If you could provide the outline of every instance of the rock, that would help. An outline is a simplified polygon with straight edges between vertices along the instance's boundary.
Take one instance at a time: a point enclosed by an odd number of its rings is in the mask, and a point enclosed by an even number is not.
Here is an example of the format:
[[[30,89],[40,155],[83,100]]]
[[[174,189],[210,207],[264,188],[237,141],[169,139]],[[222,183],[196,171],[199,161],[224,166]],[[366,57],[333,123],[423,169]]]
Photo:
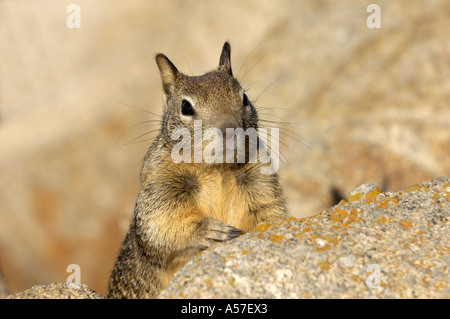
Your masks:
[[[289,218],[277,225],[260,224],[255,232],[248,233],[232,241],[215,245],[191,261],[176,274],[171,284],[160,294],[159,298],[450,298],[450,179],[439,178],[409,187],[399,192],[382,192],[375,185],[362,185],[349,194],[349,198],[315,216],[304,218]]]
[[[7,299],[104,299],[104,297],[97,293],[85,284],[77,285],[73,284],[59,283],[53,283],[45,285],[37,285],[30,288],[22,292],[16,293],[7,297]]]

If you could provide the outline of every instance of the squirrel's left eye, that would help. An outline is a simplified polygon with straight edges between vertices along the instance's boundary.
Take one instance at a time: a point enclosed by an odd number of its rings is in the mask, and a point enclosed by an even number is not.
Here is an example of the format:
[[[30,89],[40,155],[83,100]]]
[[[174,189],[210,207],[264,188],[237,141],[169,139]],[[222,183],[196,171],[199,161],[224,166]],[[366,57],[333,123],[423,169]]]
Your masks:
[[[248,106],[249,105],[249,101],[247,96],[244,92],[243,97],[243,104],[244,106]]]
[[[182,106],[181,110],[183,115],[190,116],[194,115],[195,112],[193,107],[192,107],[191,103],[186,100],[183,100],[182,102]]]

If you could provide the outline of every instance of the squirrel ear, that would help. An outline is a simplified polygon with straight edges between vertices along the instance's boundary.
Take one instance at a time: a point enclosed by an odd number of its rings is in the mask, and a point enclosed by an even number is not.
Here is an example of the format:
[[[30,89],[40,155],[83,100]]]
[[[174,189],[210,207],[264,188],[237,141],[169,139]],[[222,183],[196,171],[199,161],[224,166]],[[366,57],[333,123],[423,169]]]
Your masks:
[[[172,62],[163,54],[159,53],[160,54],[157,54],[155,59],[159,69],[163,85],[163,89],[165,93],[170,93],[171,89],[176,82],[179,74],[179,72]]]
[[[230,75],[232,75],[231,62],[231,57],[230,59],[231,52],[231,48],[229,43],[225,41],[220,58],[219,65],[219,71],[225,72],[229,74]]]

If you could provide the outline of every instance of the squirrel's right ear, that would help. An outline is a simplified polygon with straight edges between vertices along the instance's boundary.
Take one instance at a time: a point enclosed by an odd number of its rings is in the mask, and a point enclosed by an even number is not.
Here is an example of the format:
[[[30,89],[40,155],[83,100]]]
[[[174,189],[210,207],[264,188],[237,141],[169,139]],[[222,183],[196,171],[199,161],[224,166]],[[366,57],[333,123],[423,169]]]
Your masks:
[[[225,41],[220,58],[219,65],[219,71],[225,72],[226,73],[230,75],[232,75],[231,62],[231,47],[229,43]]]
[[[163,85],[163,89],[166,94],[171,93],[172,89],[176,82],[179,74],[179,72],[172,62],[163,54],[162,55],[161,53],[156,55],[156,62],[158,66],[160,73]]]

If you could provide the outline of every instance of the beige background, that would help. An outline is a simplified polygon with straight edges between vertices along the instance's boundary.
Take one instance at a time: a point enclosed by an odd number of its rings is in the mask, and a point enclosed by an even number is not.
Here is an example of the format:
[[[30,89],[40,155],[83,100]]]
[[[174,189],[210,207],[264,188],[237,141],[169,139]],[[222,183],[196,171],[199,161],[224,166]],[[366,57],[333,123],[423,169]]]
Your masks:
[[[336,199],[363,183],[373,183],[388,190],[394,190],[442,175],[450,176],[450,1],[421,1],[263,1],[141,1],[98,0],[94,1],[32,0],[2,0],[0,7],[0,266],[13,293],[37,284],[66,281],[66,266],[73,263],[81,266],[81,280],[100,293],[105,293],[109,273],[127,228],[139,187],[139,172],[143,157],[159,124],[133,126],[143,121],[157,120],[161,110],[160,78],[154,60],[155,53],[164,52],[185,74],[201,74],[217,66],[223,41],[231,41],[233,69],[253,101],[263,92],[256,102],[262,119],[275,122],[262,122],[264,126],[280,127],[283,159],[280,172],[289,200],[290,213],[294,216],[310,216],[332,205]],[[367,5],[374,2],[381,6],[381,29],[367,29]],[[69,29],[66,25],[67,5],[77,3],[81,9],[81,29]]]

